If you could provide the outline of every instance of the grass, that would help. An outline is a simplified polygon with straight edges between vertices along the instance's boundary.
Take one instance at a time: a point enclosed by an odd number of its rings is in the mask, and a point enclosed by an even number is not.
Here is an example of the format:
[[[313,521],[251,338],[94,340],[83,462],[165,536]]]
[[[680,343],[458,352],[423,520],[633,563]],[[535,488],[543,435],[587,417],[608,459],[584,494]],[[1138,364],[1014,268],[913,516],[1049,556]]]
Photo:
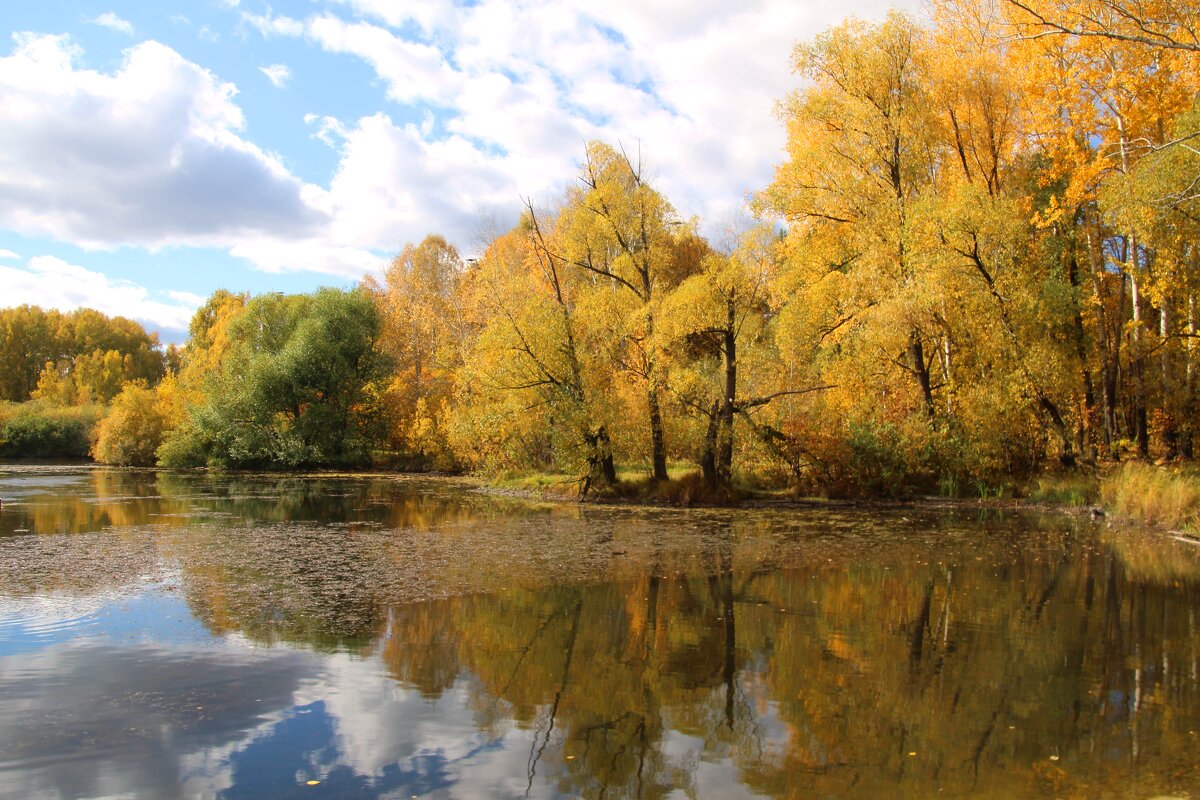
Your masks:
[[[1101,496],[1104,506],[1112,513],[1144,524],[1192,532],[1200,532],[1200,477],[1194,468],[1160,467],[1137,463],[1130,463],[1104,477],[1101,483]]]
[[[685,506],[700,505],[728,505],[743,496],[744,492],[737,489],[713,489],[706,484],[698,470],[687,464],[673,464],[668,466],[668,481],[654,481],[645,469],[622,467],[617,469],[618,483],[615,487],[593,487],[588,499],[645,502]],[[540,496],[567,499],[578,499],[581,483],[578,475],[564,472],[507,472],[494,477],[490,482],[496,488],[530,492]]]
[[[1100,499],[1100,480],[1093,474],[1063,474],[1042,476],[1027,491],[1027,498],[1031,503],[1078,507],[1097,505]]]
[[[1025,489],[1026,501],[1036,504],[1075,507],[1086,507],[1101,504],[1110,514],[1148,525],[1200,534],[1200,468],[1160,467],[1138,463],[1130,463],[1099,476],[1085,473],[1070,473],[1042,476]],[[706,483],[697,469],[690,464],[671,464],[667,481],[653,481],[644,468],[624,467],[618,469],[619,483],[613,487],[594,487],[588,499],[684,506],[732,505],[758,492],[747,485],[736,484],[732,488],[714,489]],[[581,486],[578,474],[562,472],[512,472],[495,476],[490,483],[497,488],[528,492],[547,498],[578,500]],[[996,499],[1010,496],[1011,488],[976,487],[982,499]]]

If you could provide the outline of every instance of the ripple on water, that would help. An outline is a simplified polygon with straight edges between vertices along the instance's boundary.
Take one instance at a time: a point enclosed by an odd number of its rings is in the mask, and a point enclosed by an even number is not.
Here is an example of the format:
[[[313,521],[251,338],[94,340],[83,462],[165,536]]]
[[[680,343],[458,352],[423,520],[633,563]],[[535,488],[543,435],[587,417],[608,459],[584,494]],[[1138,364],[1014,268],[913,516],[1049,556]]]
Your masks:
[[[99,595],[82,598],[50,595],[36,597],[0,598],[0,656],[38,649],[46,645],[85,637],[100,632],[101,609],[115,598]]]

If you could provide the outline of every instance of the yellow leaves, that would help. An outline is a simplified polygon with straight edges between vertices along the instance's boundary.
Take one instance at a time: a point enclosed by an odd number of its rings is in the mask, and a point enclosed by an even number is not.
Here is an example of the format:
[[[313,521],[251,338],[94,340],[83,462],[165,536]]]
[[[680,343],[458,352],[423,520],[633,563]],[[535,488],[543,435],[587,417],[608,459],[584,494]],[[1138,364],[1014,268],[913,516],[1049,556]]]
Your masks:
[[[144,383],[128,383],[116,398],[109,412],[97,427],[97,437],[92,456],[103,463],[122,465],[148,466],[155,464],[157,447],[161,444],[164,427],[164,418],[154,391],[147,388]]]

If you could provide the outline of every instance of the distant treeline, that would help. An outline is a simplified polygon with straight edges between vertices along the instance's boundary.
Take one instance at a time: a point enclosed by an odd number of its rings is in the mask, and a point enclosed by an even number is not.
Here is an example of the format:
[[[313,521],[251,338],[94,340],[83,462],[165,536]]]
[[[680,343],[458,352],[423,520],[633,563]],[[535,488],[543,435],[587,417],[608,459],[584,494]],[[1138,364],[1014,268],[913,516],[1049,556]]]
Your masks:
[[[788,150],[771,183],[752,198],[761,224],[707,240],[697,219],[681,219],[630,152],[597,142],[588,145],[576,180],[549,208],[527,206],[519,222],[468,263],[439,235],[404,248],[385,273],[350,292],[327,289],[301,296],[215,294],[194,318],[186,346],[166,354],[128,321],[109,321],[126,339],[103,339],[85,326],[29,308],[4,312],[5,398],[50,407],[98,402],[109,409],[94,433],[93,455],[108,462],[255,467],[380,463],[419,468],[557,472],[576,477],[584,489],[614,485],[631,469],[663,481],[670,464],[691,466],[715,489],[737,478],[850,493],[983,491],[1047,468],[1128,457],[1193,458],[1198,416],[1197,291],[1200,287],[1200,163],[1199,56],[1170,32],[1195,30],[1200,13],[1190,5],[1068,4],[938,0],[928,25],[896,12],[877,24],[851,20],[796,47],[792,63],[804,85],[780,104]]]

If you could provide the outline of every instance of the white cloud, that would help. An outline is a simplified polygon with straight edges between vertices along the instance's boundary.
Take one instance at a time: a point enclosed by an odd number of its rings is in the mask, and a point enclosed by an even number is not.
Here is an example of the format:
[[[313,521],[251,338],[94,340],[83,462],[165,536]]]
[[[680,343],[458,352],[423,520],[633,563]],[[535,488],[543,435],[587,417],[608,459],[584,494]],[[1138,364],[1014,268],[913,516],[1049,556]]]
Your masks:
[[[273,64],[266,67],[259,67],[259,71],[265,75],[275,87],[280,88],[284,87],[292,75],[291,71],[285,64]]]
[[[311,136],[331,147],[336,148],[340,146],[340,142],[346,138],[347,128],[340,120],[331,116],[323,116],[310,113],[305,115],[304,119],[305,125],[317,128]]]
[[[165,292],[167,296],[181,304],[188,306],[194,309],[199,307],[205,303],[207,298],[197,294],[190,292],[174,290],[170,290]]]
[[[572,180],[588,139],[599,138],[643,154],[652,178],[684,216],[698,215],[710,225],[723,225],[742,211],[747,194],[766,184],[782,154],[785,133],[773,111],[796,82],[788,64],[793,45],[851,13],[877,18],[887,10],[882,0],[853,0],[836,7],[780,0],[660,2],[613,0],[601,7],[579,0],[483,0],[467,5],[384,0],[327,0],[304,19],[234,10],[244,32],[304,39],[327,53],[358,59],[371,66],[391,103],[359,118],[329,116],[321,106],[303,119],[310,135],[337,151],[338,162],[328,186],[306,184],[248,137],[234,86],[161,44],[147,41],[127,50],[123,64],[110,74],[86,69],[69,38],[17,34],[15,52],[0,61],[0,126],[7,144],[0,152],[0,227],[95,248],[186,245],[218,247],[269,271],[312,270],[352,278],[380,266],[402,244],[437,230],[467,248],[483,215],[514,219],[523,196],[551,196]],[[259,68],[278,87],[291,80],[285,64]]]
[[[109,75],[75,67],[78,52],[66,37],[18,35],[16,53],[0,60],[0,126],[5,132],[5,147],[0,150],[0,173],[6,177],[0,190],[0,224],[23,233],[48,236],[93,248],[132,244],[150,247],[187,244],[222,246],[248,232],[287,236],[320,224],[323,215],[305,201],[306,187],[271,156],[239,136],[244,116],[233,100],[236,89],[158,42],[145,42],[129,49],[119,70]]]
[[[18,260],[22,257],[20,255],[10,250],[4,249],[0,249],[0,259],[9,260]]]
[[[834,7],[778,0],[752,0],[732,7],[724,0],[660,3],[619,0],[598,7],[582,0],[485,0],[451,9],[443,4],[400,3],[389,0],[335,0],[361,17],[352,23],[328,11],[303,20],[268,16],[251,20],[266,35],[303,36],[329,52],[352,55],[371,65],[391,100],[408,110],[439,107],[442,124],[389,137],[392,154],[376,139],[372,150],[389,166],[380,172],[403,179],[446,178],[446,168],[407,166],[409,158],[451,157],[445,167],[466,170],[464,180],[477,182],[482,175],[488,191],[496,190],[504,207],[516,209],[520,197],[554,191],[572,178],[587,139],[599,138],[643,153],[653,178],[684,216],[698,215],[711,227],[743,215],[747,196],[768,182],[782,152],[786,134],[775,116],[776,105],[797,83],[790,71],[790,55],[796,40],[812,36],[850,14],[880,18],[891,5],[879,0],[856,0]],[[407,185],[387,190],[373,185],[368,193],[380,203],[361,210],[381,225],[419,213],[426,228],[454,235],[484,202],[449,189],[414,213],[411,201],[426,194],[420,186]],[[359,127],[315,115],[321,122],[313,135],[332,146],[350,130],[378,137],[379,122],[360,121]],[[349,147],[332,190],[335,205],[352,203],[338,188],[355,182],[357,147]],[[360,230],[372,228],[370,220],[357,220]]]
[[[380,27],[363,23],[349,24],[336,17],[327,15],[311,19],[305,27],[306,34],[329,52],[352,54],[369,63],[387,84],[389,97],[401,103],[424,101],[440,105],[454,96],[461,76],[449,65],[439,49],[435,46],[402,38]]]
[[[241,12],[240,17],[242,21],[259,31],[264,37],[279,36],[301,36],[304,30],[303,23],[292,18],[272,14],[269,7],[265,15],[257,15],[246,12]]]
[[[110,75],[77,67],[80,51],[65,37],[18,34],[16,52],[0,60],[0,129],[4,129],[6,146],[0,150],[0,227],[69,242],[91,250],[130,245],[151,249],[179,245],[217,247],[248,258],[267,270],[302,269],[355,278],[380,259],[355,241],[328,239],[334,205],[323,188],[300,181],[275,157],[242,137],[243,113],[234,100],[237,89],[158,42],[146,42],[128,49],[122,66]]]
[[[166,299],[158,299],[146,288],[129,282],[112,280],[105,275],[51,256],[34,256],[22,267],[0,265],[0,285],[4,286],[3,303],[10,306],[28,304],[68,311],[87,306],[111,316],[123,316],[133,318],[156,330],[185,331],[194,312],[204,301],[200,296],[183,292],[166,292]]]
[[[420,0],[335,0],[337,3],[351,7],[360,16],[374,18],[394,28],[401,28],[408,23],[414,23],[426,32],[453,28],[456,20],[454,7],[449,3],[424,2]]]
[[[431,232],[441,232],[462,244],[470,241],[483,213],[516,205],[520,198],[512,174],[515,167],[506,159],[488,156],[462,137],[456,136],[429,141],[417,125],[398,126],[384,114],[375,114],[346,129],[339,169],[330,186],[329,199],[333,219],[329,234],[335,240],[395,253],[406,241],[417,241]]]
[[[91,20],[95,24],[128,35],[133,35],[134,31],[132,24],[126,20],[118,16],[113,11],[108,11]]]

